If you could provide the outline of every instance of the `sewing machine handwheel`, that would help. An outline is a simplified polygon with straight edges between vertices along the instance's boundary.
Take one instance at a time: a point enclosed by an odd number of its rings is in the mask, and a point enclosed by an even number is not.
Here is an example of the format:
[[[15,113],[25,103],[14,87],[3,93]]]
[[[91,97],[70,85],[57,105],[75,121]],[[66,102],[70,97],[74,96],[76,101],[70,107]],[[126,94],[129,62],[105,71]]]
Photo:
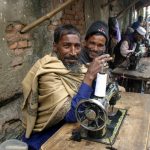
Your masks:
[[[102,129],[105,125],[106,126],[107,119],[107,115],[104,109],[103,110],[103,106],[98,101],[94,99],[89,99],[91,100],[81,100],[78,104],[75,112],[77,120],[80,124],[83,127],[88,130],[95,131]]]

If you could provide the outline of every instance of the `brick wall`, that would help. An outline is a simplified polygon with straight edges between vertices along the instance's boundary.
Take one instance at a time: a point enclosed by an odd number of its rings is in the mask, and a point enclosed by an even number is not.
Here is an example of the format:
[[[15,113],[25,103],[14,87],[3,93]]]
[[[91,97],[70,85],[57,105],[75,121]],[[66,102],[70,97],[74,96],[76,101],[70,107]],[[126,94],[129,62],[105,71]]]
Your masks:
[[[24,26],[22,23],[18,22],[14,22],[10,24],[6,27],[6,39],[8,46],[10,50],[10,53],[16,57],[12,60],[11,67],[16,68],[20,68],[23,63],[24,59],[23,61],[23,56],[29,54],[29,53],[32,54],[33,49],[32,45],[33,47],[33,41],[32,37],[30,33],[21,34],[20,32],[21,30]]]
[[[84,34],[85,30],[85,24],[84,9],[84,0],[78,0],[74,2],[73,3],[63,10],[62,15],[61,17],[51,22],[49,26],[48,25],[48,30],[54,30],[56,26],[60,25],[61,24],[70,24],[74,25],[78,28],[82,35]]]

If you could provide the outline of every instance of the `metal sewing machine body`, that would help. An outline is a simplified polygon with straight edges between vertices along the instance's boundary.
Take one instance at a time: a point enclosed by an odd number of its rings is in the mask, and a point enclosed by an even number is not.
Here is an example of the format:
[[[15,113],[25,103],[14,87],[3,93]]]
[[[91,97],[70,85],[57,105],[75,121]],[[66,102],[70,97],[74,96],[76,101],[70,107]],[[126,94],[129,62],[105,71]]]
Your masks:
[[[83,137],[88,137],[96,139],[101,138],[105,135],[107,129],[108,115],[108,109],[110,105],[115,105],[117,100],[120,98],[119,89],[118,90],[118,86],[115,82],[113,83],[108,84],[105,97],[101,98],[96,97],[92,99],[84,99],[79,102],[76,108],[75,112],[77,120],[81,126],[82,130],[81,135]]]
[[[143,42],[146,48],[147,48],[147,52],[146,56],[149,57],[150,57],[150,34],[148,37],[143,40]]]
[[[141,51],[140,53],[132,52],[134,53],[129,53],[127,57],[127,69],[130,70],[136,70],[138,66],[141,56]]]
[[[146,52],[145,53],[145,48],[146,48],[144,44],[141,44],[135,52],[132,52],[128,54],[126,58],[127,64],[127,69],[130,70],[136,70],[138,67],[140,59],[143,57]]]

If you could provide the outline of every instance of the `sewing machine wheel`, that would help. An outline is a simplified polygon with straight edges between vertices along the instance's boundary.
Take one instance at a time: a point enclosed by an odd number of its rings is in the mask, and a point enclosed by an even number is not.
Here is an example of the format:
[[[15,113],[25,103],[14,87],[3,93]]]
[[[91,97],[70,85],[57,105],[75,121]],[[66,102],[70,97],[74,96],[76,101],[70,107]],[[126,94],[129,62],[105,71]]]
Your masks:
[[[77,120],[83,128],[84,128],[91,131],[96,131],[101,129],[105,126],[106,126],[107,119],[107,115],[104,107],[100,101],[98,100],[92,99],[88,99],[90,100],[82,100],[78,103],[75,113],[76,111],[76,116]]]

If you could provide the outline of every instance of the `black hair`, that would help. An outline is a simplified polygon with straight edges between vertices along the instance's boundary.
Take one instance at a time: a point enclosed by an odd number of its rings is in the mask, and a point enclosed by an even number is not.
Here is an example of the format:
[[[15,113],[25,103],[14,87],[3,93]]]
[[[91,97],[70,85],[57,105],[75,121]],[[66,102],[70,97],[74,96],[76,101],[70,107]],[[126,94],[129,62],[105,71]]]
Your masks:
[[[142,17],[144,16],[139,16],[138,19],[139,22],[142,22],[144,18]]]
[[[75,34],[79,36],[79,38],[81,38],[79,30],[74,26],[70,24],[65,24],[67,25],[62,25],[57,27],[54,32],[54,42],[57,43],[58,43],[62,36],[64,35],[71,34]]]

